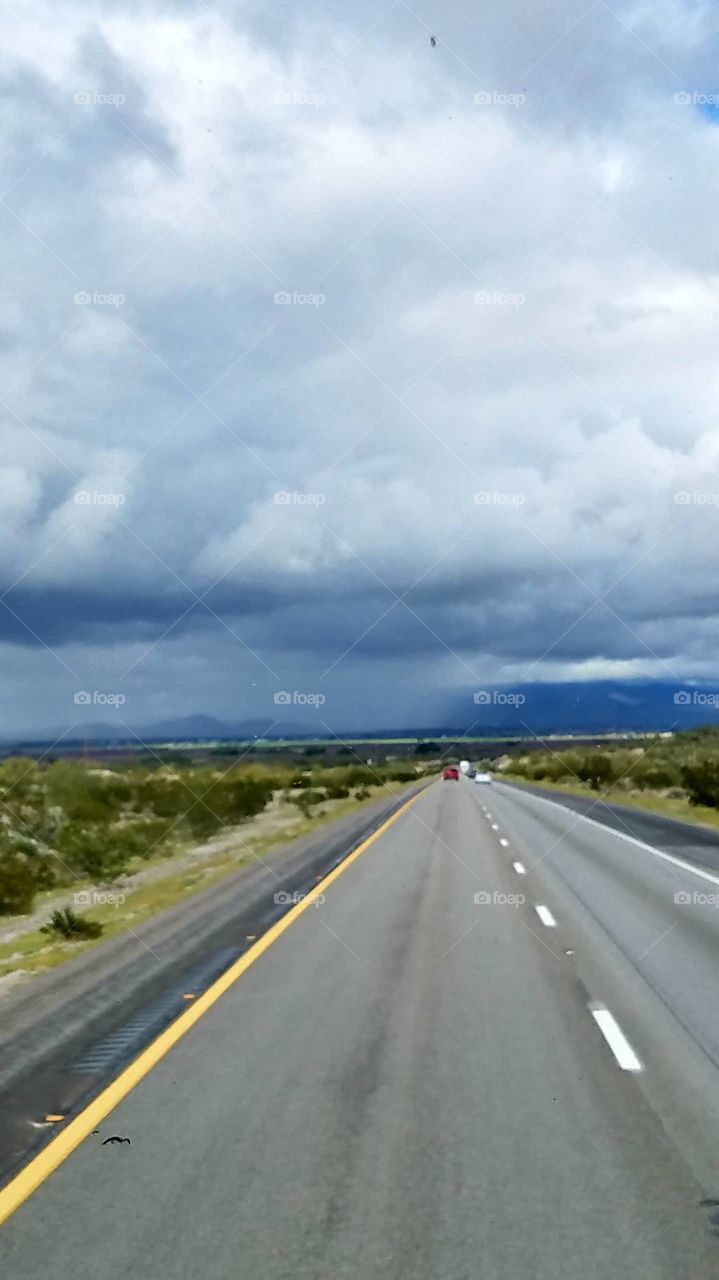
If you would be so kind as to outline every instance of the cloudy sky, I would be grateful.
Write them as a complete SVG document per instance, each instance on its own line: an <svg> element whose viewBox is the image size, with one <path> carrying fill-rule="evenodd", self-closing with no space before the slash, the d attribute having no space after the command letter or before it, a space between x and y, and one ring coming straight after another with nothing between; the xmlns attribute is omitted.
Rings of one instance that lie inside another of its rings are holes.
<svg viewBox="0 0 719 1280"><path fill-rule="evenodd" d="M135 725L199 710L227 718L292 718L344 728L431 721L450 697L492 682L605 676L710 677L717 673L718 333L719 84L716 6L682 0L432 5L415 0L295 3L36 3L5 9L3 43L0 362L3 730L11 732L116 717ZM275 705L277 691L325 696L322 708ZM124 695L122 707L75 704L77 691Z"/></svg>

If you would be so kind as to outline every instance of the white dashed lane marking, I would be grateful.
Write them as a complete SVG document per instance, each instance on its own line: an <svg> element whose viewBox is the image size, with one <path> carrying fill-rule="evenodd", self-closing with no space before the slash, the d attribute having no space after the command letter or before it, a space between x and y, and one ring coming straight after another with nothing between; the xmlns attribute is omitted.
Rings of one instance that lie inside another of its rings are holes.
<svg viewBox="0 0 719 1280"><path fill-rule="evenodd" d="M556 921L547 907L541 904L535 906L535 910L541 921L546 927L556 927Z"/></svg>
<svg viewBox="0 0 719 1280"><path fill-rule="evenodd" d="M604 1005L589 1005L590 1011L620 1067L624 1070L637 1072L643 1070L643 1066L613 1015Z"/></svg>

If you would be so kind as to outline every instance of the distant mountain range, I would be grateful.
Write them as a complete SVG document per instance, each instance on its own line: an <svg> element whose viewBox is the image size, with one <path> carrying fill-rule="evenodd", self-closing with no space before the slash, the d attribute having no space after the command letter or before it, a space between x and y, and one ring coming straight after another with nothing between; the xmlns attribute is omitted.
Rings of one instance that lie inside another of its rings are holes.
<svg viewBox="0 0 719 1280"><path fill-rule="evenodd" d="M16 739L20 741L55 741L62 738L64 743L81 741L96 742L155 742L230 739L252 739L265 737L270 729L272 738L316 736L317 729L309 723L305 725L274 723L272 718L227 722L211 716L200 713L161 721L145 725L136 725L116 724L110 721L91 722L77 725L70 734L65 727L43 733Z"/></svg>
<svg viewBox="0 0 719 1280"><path fill-rule="evenodd" d="M656 732L686 729L719 722L719 685L687 681L683 683L645 679L624 681L606 680L553 683L529 683L513 686L488 686L483 690L468 691L452 706L451 723L473 724L472 733L522 734L624 732Z"/></svg>
<svg viewBox="0 0 719 1280"><path fill-rule="evenodd" d="M334 726L338 737L366 738L463 736L524 736L566 733L655 732L686 729L719 722L719 686L695 681L675 682L651 680L601 680L510 685L488 685L482 690L466 690L450 699L443 719L431 725L413 724L378 730L373 726L349 730L343 725ZM69 734L66 727L13 739L17 742L108 742L161 742L227 739L281 739L331 737L315 720L273 722L272 716L233 721L199 713L143 725L132 725L136 738L125 727L110 720L79 725Z"/></svg>

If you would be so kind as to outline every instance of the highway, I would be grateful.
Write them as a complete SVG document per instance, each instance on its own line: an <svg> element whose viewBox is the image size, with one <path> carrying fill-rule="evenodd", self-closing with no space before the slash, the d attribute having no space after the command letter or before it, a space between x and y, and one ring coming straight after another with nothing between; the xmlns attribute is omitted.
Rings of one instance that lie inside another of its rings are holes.
<svg viewBox="0 0 719 1280"><path fill-rule="evenodd" d="M719 873L695 855L691 836L654 849L536 794L503 785L480 786L464 781L432 784L387 823L282 923L243 954L238 975L103 1119L88 1111L87 1134L47 1177L48 1146L37 1187L7 1219L0 1233L0 1271L15 1280L221 1279L258 1275L271 1280L476 1280L701 1280L719 1277ZM111 1135L131 1140L103 1145Z"/></svg>

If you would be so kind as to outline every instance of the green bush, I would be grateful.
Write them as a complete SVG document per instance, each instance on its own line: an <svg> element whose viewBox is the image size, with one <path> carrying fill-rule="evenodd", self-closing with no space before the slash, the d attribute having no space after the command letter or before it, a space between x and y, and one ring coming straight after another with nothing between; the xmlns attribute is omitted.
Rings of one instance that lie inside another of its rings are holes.
<svg viewBox="0 0 719 1280"><path fill-rule="evenodd" d="M68 824L57 841L57 853L62 865L79 876L104 880L113 878L125 870L134 852L132 844L122 832L115 831L100 823L80 827Z"/></svg>
<svg viewBox="0 0 719 1280"><path fill-rule="evenodd" d="M714 759L706 759L695 764L685 765L682 769L682 780L689 796L690 803L697 805L705 805L711 807L719 807L719 761Z"/></svg>
<svg viewBox="0 0 719 1280"><path fill-rule="evenodd" d="M32 910L35 894L38 887L27 859L15 853L5 853L0 856L0 915L13 914L25 914Z"/></svg>
<svg viewBox="0 0 719 1280"><path fill-rule="evenodd" d="M309 792L301 791L291 797L291 802L296 805L299 810L305 818L311 817L311 807L307 797L312 794Z"/></svg>
<svg viewBox="0 0 719 1280"><path fill-rule="evenodd" d="M640 789L664 789L680 785L682 778L682 769L668 761L640 760L629 767L626 775L632 785Z"/></svg>
<svg viewBox="0 0 719 1280"><path fill-rule="evenodd" d="M119 813L123 804L129 797L129 789L118 775L116 788L112 785L113 781L75 761L62 760L53 764L46 770L42 779L44 794L49 805L60 807L68 820L86 823L108 822Z"/></svg>
<svg viewBox="0 0 719 1280"><path fill-rule="evenodd" d="M414 767L405 765L390 765L380 771L380 776L385 778L389 781L398 783L402 783L416 780L419 775L415 771Z"/></svg>
<svg viewBox="0 0 719 1280"><path fill-rule="evenodd" d="M315 790L306 790L295 798L295 803L302 805L308 808L326 800L326 796L323 791Z"/></svg>
<svg viewBox="0 0 719 1280"><path fill-rule="evenodd" d="M78 915L70 907L54 910L49 921L41 927L41 932L52 935L60 936L69 941L80 941L100 937L104 927L100 923Z"/></svg>
<svg viewBox="0 0 719 1280"><path fill-rule="evenodd" d="M566 760L560 755L548 755L533 765L529 765L530 772L529 776L551 782L555 782L572 777L572 771Z"/></svg>

